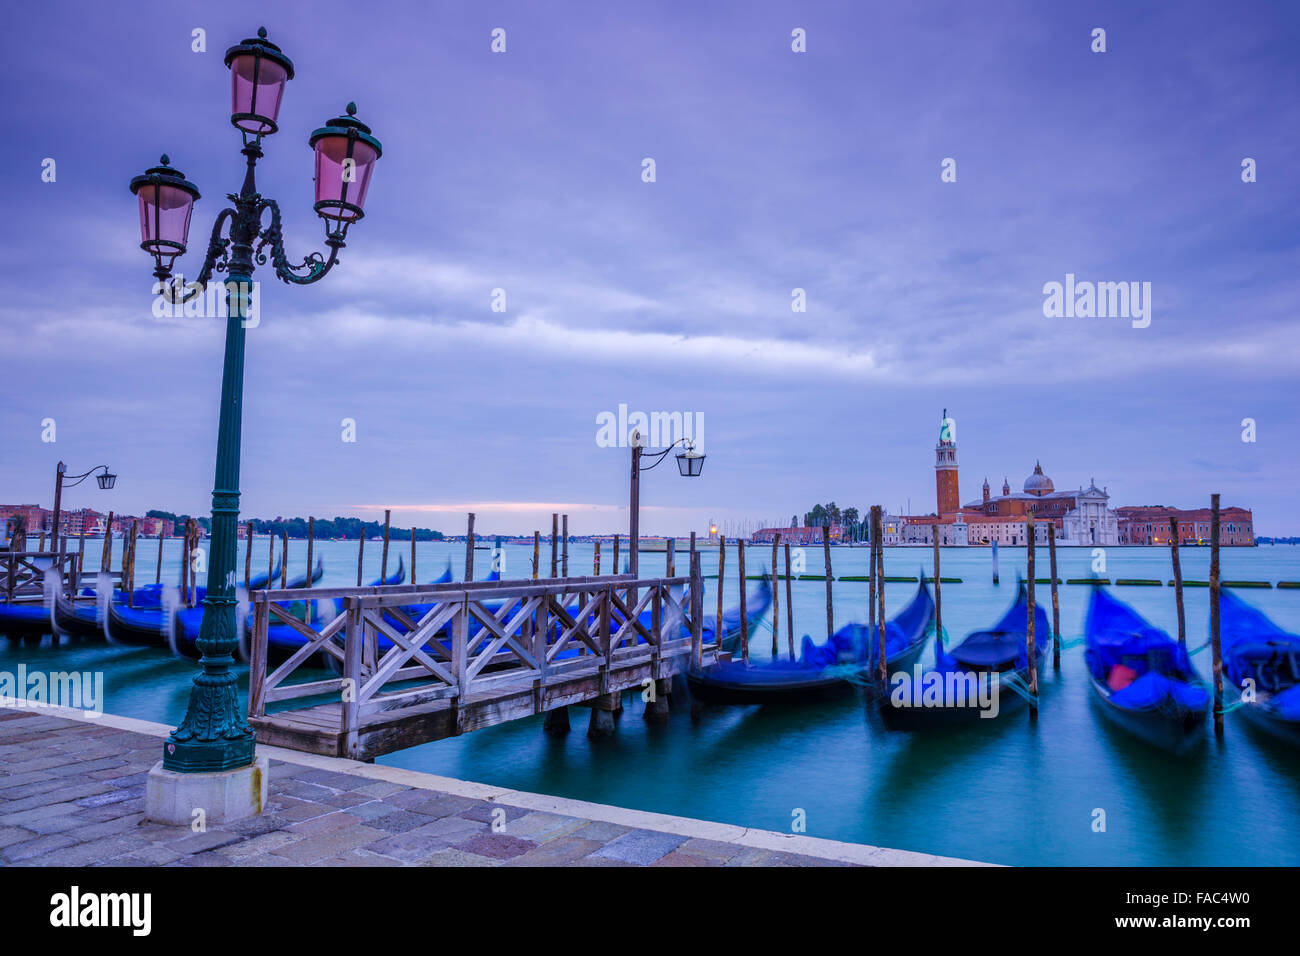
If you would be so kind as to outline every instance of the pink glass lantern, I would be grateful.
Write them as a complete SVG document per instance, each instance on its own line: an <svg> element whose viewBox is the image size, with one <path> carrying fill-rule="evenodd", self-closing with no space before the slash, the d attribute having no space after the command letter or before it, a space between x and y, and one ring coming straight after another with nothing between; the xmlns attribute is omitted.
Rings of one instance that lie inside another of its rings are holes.
<svg viewBox="0 0 1300 956"><path fill-rule="evenodd" d="M370 133L370 128L355 118L356 108L355 103L348 103L347 114L332 120L311 135L308 143L315 149L315 210L326 222L327 227L345 231L347 226L363 217L365 201L374 164L382 154L382 146Z"/></svg>
<svg viewBox="0 0 1300 956"><path fill-rule="evenodd" d="M129 189L138 197L142 237L141 248L155 256L160 268L169 268L175 257L185 252L193 205L200 197L197 187L186 180L180 172L169 165L169 158L164 154L159 165L132 179Z"/></svg>
<svg viewBox="0 0 1300 956"><path fill-rule="evenodd" d="M265 28L260 28L256 38L247 39L227 50L224 61L230 70L232 98L231 121L240 130L257 138L277 130L277 119L285 85L294 75L292 62L280 51L279 47L267 40Z"/></svg>

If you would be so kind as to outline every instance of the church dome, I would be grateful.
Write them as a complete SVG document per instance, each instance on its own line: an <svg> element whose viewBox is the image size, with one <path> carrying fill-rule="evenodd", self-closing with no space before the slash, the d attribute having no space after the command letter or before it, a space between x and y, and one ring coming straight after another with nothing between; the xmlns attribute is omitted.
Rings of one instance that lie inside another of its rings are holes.
<svg viewBox="0 0 1300 956"><path fill-rule="evenodd" d="M1054 485L1051 479L1044 474L1040 463L1036 462L1034 471L1026 480L1023 487L1025 493L1040 496L1054 492Z"/></svg>

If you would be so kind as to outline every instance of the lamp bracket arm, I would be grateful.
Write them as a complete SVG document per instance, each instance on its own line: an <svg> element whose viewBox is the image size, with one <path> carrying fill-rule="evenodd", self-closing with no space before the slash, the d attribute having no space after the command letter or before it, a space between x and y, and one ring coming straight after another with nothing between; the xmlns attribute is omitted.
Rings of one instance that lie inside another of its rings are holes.
<svg viewBox="0 0 1300 956"><path fill-rule="evenodd" d="M290 264L284 245L279 206L274 199L262 199L257 208L258 217L267 209L271 211L270 224L259 233L255 253L256 262L261 265L267 264L268 254L277 276L286 283L304 285L318 281L338 262L338 250L345 245L340 237L330 236L325 240L330 249L328 258L315 251L308 253L303 262L296 265Z"/></svg>
<svg viewBox="0 0 1300 956"><path fill-rule="evenodd" d="M654 459L653 464L641 466L640 470L644 472L652 469L661 463L664 459L677 445L689 442L688 438L681 438L676 441L661 451L648 454L643 451L641 456L644 458L649 457Z"/></svg>
<svg viewBox="0 0 1300 956"><path fill-rule="evenodd" d="M204 294L214 272L226 271L229 266L228 250L230 239L222 235L222 229L236 214L235 210L228 207L220 211L213 225L204 261L198 277L194 282L185 283L182 276L173 277L154 274L159 278L162 288L158 291L170 304L184 304ZM165 282L164 278L170 278L171 282Z"/></svg>
<svg viewBox="0 0 1300 956"><path fill-rule="evenodd" d="M100 465L80 475L68 476L64 476L62 481L63 487L74 487L93 474L101 470L108 473L108 465Z"/></svg>

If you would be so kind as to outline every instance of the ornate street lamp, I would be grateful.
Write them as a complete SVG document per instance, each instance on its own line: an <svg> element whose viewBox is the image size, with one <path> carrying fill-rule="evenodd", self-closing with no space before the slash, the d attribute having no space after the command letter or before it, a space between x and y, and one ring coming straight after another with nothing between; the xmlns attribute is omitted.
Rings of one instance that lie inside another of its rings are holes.
<svg viewBox="0 0 1300 956"><path fill-rule="evenodd" d="M630 491L629 572L635 580L639 567L639 486L641 473L658 466L677 445L685 445L686 452L676 455L680 473L684 477L698 477L701 473L705 455L696 451L692 440L688 438L679 439L663 450L646 454L640 432L633 431L631 443L632 449L631 487ZM655 459L651 465L641 465L643 456Z"/></svg>
<svg viewBox="0 0 1300 956"><path fill-rule="evenodd" d="M225 62L231 73L231 122L241 133L247 170L241 189L217 215L197 282L183 288L171 275L173 262L186 248L191 209L199 190L170 165L167 158L130 182L140 204L142 248L155 258L155 275L169 300L182 302L203 294L215 271L226 272L227 322L212 514L211 549L203 617L198 641L203 671L195 678L186 716L164 745L163 769L184 772L222 771L251 765L254 755L254 735L239 705L232 654L238 639L235 586L245 327L254 268L270 260L278 279L301 286L321 279L338 260L350 224L361 219L371 174L383 147L355 116L355 106L313 133L309 141L316 154L316 211L325 224L328 257L313 251L300 263L291 266L284 248L278 203L257 193L255 170L265 136L275 133L284 87L295 74L291 60L266 38L265 28L226 51Z"/></svg>
<svg viewBox="0 0 1300 956"><path fill-rule="evenodd" d="M61 508L61 495L64 487L75 487L94 473L100 490L113 489L117 475L109 471L106 465L98 466L81 475L67 476L65 462L59 461L56 468L56 485L54 497L52 551L57 552L59 548Z"/></svg>

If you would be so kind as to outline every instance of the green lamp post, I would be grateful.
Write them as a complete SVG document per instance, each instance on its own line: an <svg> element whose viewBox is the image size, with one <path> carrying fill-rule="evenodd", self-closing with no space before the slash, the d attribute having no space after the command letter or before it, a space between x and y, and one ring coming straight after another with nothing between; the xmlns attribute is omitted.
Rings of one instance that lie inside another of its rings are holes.
<svg viewBox="0 0 1300 956"><path fill-rule="evenodd" d="M265 265L269 256L277 278L299 286L318 281L335 265L350 225L361 219L371 174L383 149L365 124L355 118L356 106L312 133L309 142L315 153L315 210L325 223L328 258L312 251L301 264L291 265L284 250L278 203L257 193L254 165L262 157L261 138L278 130L276 121L285 85L295 75L291 61L267 38L264 30L227 50L225 58L232 84L231 122L241 132L247 171L240 192L227 195L232 205L218 212L198 281L189 285L171 275L175 259L185 252L191 213L200 191L169 164L168 156L129 183L139 202L143 249L155 258L155 292L179 303L203 294L215 271L226 272L226 335L213 498L208 583L198 644L202 669L194 680L186 716L164 744L163 768L181 772L215 772L250 766L254 757L254 735L239 704L232 652L238 640L236 589L237 531L245 330L255 265Z"/></svg>

